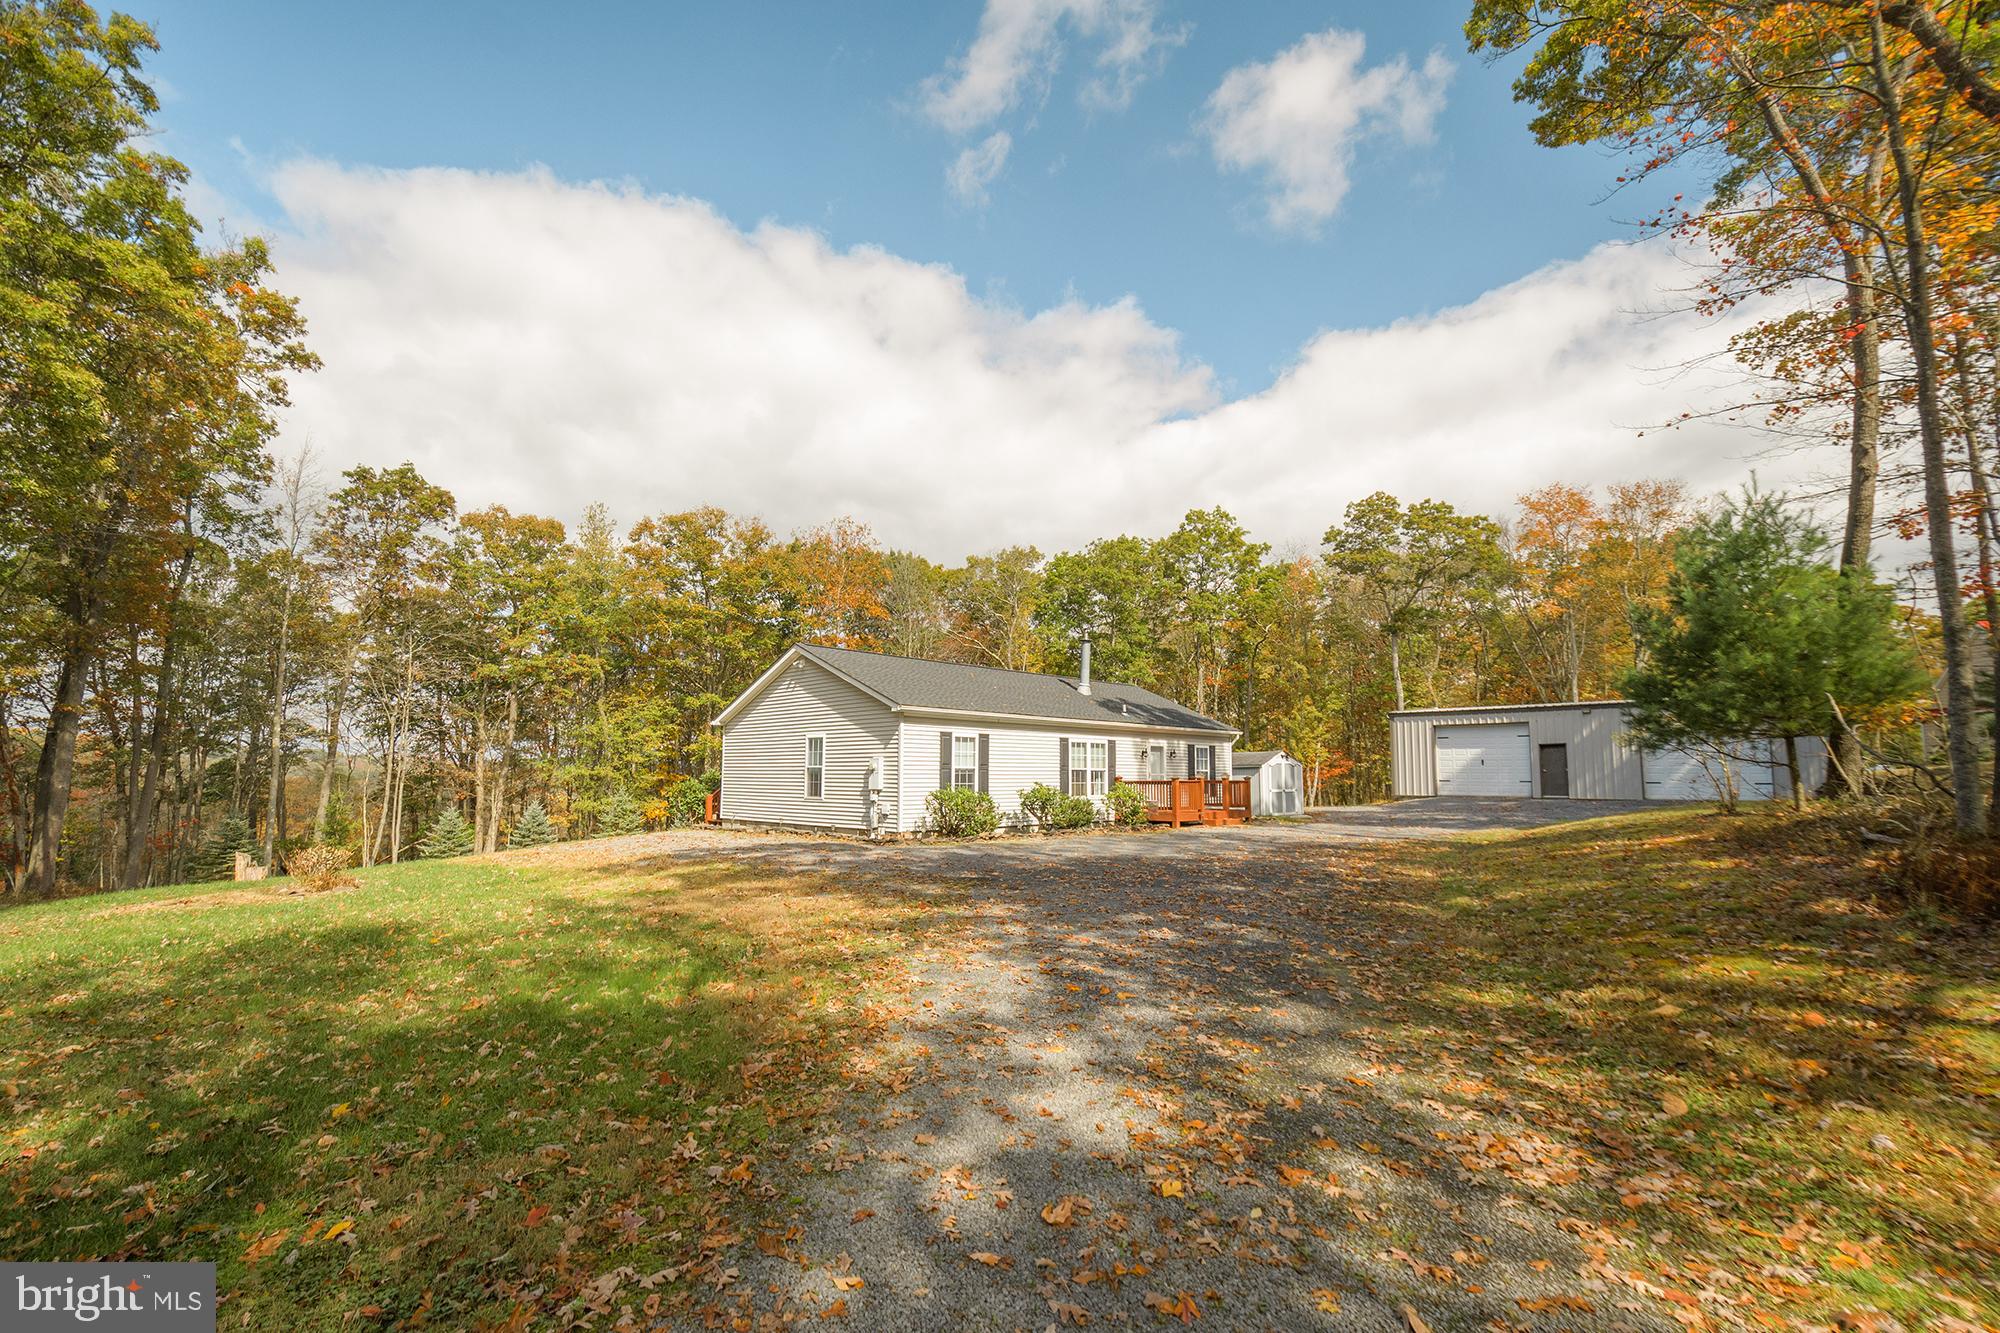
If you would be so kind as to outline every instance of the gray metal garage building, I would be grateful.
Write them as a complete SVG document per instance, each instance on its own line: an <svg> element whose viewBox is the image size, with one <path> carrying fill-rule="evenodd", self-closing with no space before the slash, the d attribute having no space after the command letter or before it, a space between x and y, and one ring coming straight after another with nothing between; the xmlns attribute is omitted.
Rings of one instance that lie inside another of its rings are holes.
<svg viewBox="0 0 2000 1333"><path fill-rule="evenodd" d="M1790 797L1790 781L1782 742L1748 741L1730 746L1727 759L1717 750L1644 749L1628 743L1625 700L1574 703L1483 706L1395 711L1391 714L1392 794L1398 798L1440 795L1705 800L1717 799L1725 772L1743 800ZM1809 792L1822 784L1826 770L1825 744L1818 737L1798 739L1802 783Z"/></svg>

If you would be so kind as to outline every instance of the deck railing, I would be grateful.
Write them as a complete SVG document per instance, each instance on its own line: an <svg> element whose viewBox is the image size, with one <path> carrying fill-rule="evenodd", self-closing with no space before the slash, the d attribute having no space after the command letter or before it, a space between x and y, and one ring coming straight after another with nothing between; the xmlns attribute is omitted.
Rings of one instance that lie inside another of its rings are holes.
<svg viewBox="0 0 2000 1333"><path fill-rule="evenodd" d="M1148 818L1151 822L1172 824L1177 827L1189 823L1246 822L1250 817L1249 780L1198 778L1183 779L1133 779L1128 782L1146 796Z"/></svg>

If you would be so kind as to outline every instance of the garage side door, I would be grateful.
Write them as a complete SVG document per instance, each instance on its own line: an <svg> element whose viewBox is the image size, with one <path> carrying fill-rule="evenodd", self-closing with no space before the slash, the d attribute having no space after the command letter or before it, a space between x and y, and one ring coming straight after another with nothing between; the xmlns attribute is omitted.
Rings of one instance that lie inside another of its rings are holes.
<svg viewBox="0 0 2000 1333"><path fill-rule="evenodd" d="M1435 731L1437 787L1439 795L1528 797L1532 794L1530 733L1526 724L1485 724L1438 727Z"/></svg>

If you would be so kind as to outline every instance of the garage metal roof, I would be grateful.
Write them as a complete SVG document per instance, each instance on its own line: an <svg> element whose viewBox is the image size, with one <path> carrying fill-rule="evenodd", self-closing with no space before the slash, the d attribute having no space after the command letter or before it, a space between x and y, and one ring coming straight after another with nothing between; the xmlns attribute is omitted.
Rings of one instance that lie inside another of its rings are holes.
<svg viewBox="0 0 2000 1333"><path fill-rule="evenodd" d="M1533 711L1574 710L1631 706L1631 701L1619 699L1513 704L1500 703L1450 707L1391 710L1389 717L1420 716L1446 716L1456 714L1498 714Z"/></svg>

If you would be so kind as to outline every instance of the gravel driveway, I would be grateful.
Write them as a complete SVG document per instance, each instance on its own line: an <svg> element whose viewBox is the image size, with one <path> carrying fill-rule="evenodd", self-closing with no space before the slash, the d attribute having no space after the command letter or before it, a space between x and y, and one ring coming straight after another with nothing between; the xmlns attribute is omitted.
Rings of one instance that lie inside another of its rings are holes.
<svg viewBox="0 0 2000 1333"><path fill-rule="evenodd" d="M1319 813L1305 821L1161 833L898 847L728 834L687 834L689 852L726 846L747 857L839 873L950 882L966 921L914 958L915 984L881 1049L863 1054L854 1093L786 1179L792 1224L737 1261L737 1281L709 1298L709 1318L881 1329L1004 1329L1191 1322L1213 1328L1453 1329L1487 1326L1660 1327L1647 1311L1570 1313L1562 1293L1576 1291L1580 1241L1561 1227L1560 1190L1521 1189L1519 1173L1464 1169L1465 1154L1489 1142L1535 1145L1535 1128L1451 1096L1437 1070L1406 1070L1372 1047L1370 998L1341 971L1354 940L1342 927L1342 861L1363 840L1442 836L1612 813L1609 803L1440 800Z"/></svg>

